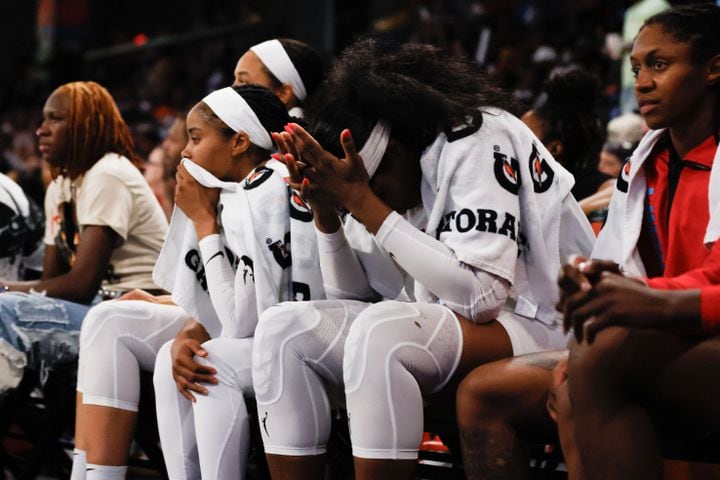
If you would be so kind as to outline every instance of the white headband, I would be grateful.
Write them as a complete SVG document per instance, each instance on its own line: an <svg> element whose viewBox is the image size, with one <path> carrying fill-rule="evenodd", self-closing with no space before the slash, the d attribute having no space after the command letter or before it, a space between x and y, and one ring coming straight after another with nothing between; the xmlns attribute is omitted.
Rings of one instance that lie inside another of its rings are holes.
<svg viewBox="0 0 720 480"><path fill-rule="evenodd" d="M378 120L372 130L368 139L359 153L362 159L369 176L371 178L377 170L384 155L388 144L391 130L390 125L386 120Z"/></svg>
<svg viewBox="0 0 720 480"><path fill-rule="evenodd" d="M235 91L231 86L215 91L206 96L202 101L207 104L218 117L230 128L236 132L243 131L249 136L250 142L266 150L271 150L273 146L272 140L269 134L256 115L242 96Z"/></svg>
<svg viewBox="0 0 720 480"><path fill-rule="evenodd" d="M296 98L301 102L305 100L307 96L306 88L296 68L279 40L275 39L257 44L249 49L256 54L261 61L267 68L281 83L290 85Z"/></svg>

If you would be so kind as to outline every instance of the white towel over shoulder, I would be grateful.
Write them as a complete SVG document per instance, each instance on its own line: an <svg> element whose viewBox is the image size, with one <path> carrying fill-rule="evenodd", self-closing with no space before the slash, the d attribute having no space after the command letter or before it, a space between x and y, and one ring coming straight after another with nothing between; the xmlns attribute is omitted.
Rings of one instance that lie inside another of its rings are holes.
<svg viewBox="0 0 720 480"><path fill-rule="evenodd" d="M221 329L221 325L207 292L207 281L204 274L203 261L200 255L197 236L192 222L179 208L175 207L170 222L169 230L153 272L153 282L171 293L173 301L203 324L211 336L219 336ZM238 209L226 209L221 206L234 203L239 195L239 184L232 182L222 182L201 167L184 158L183 163L189 174L202 185L209 188L220 188L219 210L221 214L221 224L226 225L241 224L241 219ZM228 242L228 231L222 235L226 247Z"/></svg>
<svg viewBox="0 0 720 480"><path fill-rule="evenodd" d="M270 306L284 300L303 300L324 298L312 214L296 193L291 191L282 178L288 175L286 166L273 160L256 169L241 183L220 181L198 165L185 159L184 164L190 174L205 187L221 189L218 209L222 239L228 255L224 256L246 281L236 283L236 294L248 299L248 314L257 316ZM154 271L153 278L158 285L172 293L173 300L205 325L212 336L220 335L224 324L218 317L211 301L197 238L192 222L176 207L171 220L169 232Z"/></svg>
<svg viewBox="0 0 720 480"><path fill-rule="evenodd" d="M516 301L515 313L554 325L559 315L554 308L558 295L556 279L562 262L561 253L570 245L580 250L576 253L589 254L593 241L593 234L587 219L582 215L570 193L575 180L550 154L526 126L509 113L495 109L487 109L463 126L441 134L423 154L421 164L423 172L422 195L428 221L426 232L434 236L451 248L459 260L473 267L498 275L513 284L512 296ZM421 297L422 288L416 288L416 296Z"/></svg>
<svg viewBox="0 0 720 480"><path fill-rule="evenodd" d="M709 188L709 206L710 218L704 239L704 242L707 248L711 248L714 243L720 238L720 148L716 150L711 172Z"/></svg>
<svg viewBox="0 0 720 480"><path fill-rule="evenodd" d="M647 188L644 166L656 145L667 131L663 129L649 131L623 166L613 194L606 223L599 235L591 257L617 262L627 274L634 276L644 276L646 273L637 248L637 244L642 226ZM720 167L720 152L716 152L711 172L709 188L709 205L710 219L704 240L708 248L720 237Z"/></svg>
<svg viewBox="0 0 720 480"><path fill-rule="evenodd" d="M658 141L662 136L665 130L649 131L643 138L631 156L625 163L622 168L613 193L606 222L599 235L592 253L593 258L613 261L619 264L627 274L635 276L645 276L645 270L636 247L640 234L645 205L644 203L647 187L643 166Z"/></svg>

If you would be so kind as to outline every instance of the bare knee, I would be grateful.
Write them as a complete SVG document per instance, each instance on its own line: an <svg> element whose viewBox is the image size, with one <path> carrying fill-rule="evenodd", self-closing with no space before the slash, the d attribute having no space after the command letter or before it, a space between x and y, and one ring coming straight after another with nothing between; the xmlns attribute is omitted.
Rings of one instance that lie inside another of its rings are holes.
<svg viewBox="0 0 720 480"><path fill-rule="evenodd" d="M511 359L504 359L476 368L463 380L458 389L456 399L458 421L460 425L472 425L480 421L491 420L503 421L508 420L515 415L515 411L526 403L522 398L531 393L533 383L527 383L527 370L534 367L524 366L513 366Z"/></svg>
<svg viewBox="0 0 720 480"><path fill-rule="evenodd" d="M632 341L633 331L620 327L613 327L602 331L598 334L592 344L585 342L580 343L574 342L571 347L568 368L568 375L572 382L596 381L600 379L614 379L632 366L628 362L627 353L630 349L628 344Z"/></svg>
<svg viewBox="0 0 720 480"><path fill-rule="evenodd" d="M497 370L503 370L503 366L493 363L474 370L464 379L457 390L456 399L457 416L460 426L474 425L479 419L502 417L501 399L504 395L500 388L502 383L497 376Z"/></svg>

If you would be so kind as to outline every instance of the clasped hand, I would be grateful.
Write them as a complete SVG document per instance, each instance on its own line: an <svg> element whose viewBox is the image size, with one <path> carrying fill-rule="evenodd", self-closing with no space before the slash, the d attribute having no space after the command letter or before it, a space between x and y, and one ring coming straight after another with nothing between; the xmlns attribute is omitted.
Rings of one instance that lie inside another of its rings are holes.
<svg viewBox="0 0 720 480"><path fill-rule="evenodd" d="M616 263L599 260L587 260L580 258L573 263L564 265L559 277L560 297L557 308L563 315L563 325L565 330L573 329L575 337L579 343L586 339L590 344L600 331L611 326L623 326L633 328L658 328L667 325L669 308L667 302L669 297L662 291L649 288L641 280L622 276Z"/></svg>
<svg viewBox="0 0 720 480"><path fill-rule="evenodd" d="M334 207L340 205L351 211L353 205L367 195L369 190L369 178L362 159L358 153L349 130L344 130L339 137L345 156L341 160L323 148L307 131L297 124L289 124L284 132L272 134L281 154L274 157L287 165L290 175L288 182L292 188L298 191L313 209Z"/></svg>

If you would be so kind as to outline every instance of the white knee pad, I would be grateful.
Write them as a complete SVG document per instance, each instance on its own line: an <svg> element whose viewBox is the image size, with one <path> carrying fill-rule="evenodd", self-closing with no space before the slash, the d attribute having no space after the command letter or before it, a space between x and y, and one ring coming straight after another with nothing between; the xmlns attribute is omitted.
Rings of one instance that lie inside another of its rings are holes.
<svg viewBox="0 0 720 480"><path fill-rule="evenodd" d="M76 390L82 394L84 391L84 373L86 361L84 359L83 351L88 342L88 338L95 337L102 328L106 321L105 319L109 304L114 302L111 301L107 302L103 302L94 307L89 310L82 323L79 341L80 341L78 362L77 383Z"/></svg>
<svg viewBox="0 0 720 480"><path fill-rule="evenodd" d="M388 301L371 306L360 315L351 328L346 342L344 362L345 387L354 457L381 459L415 459L423 430L423 408L422 395L438 391L444 387L457 368L462 350L462 334L459 323L453 312L442 305L394 302Z"/></svg>
<svg viewBox="0 0 720 480"><path fill-rule="evenodd" d="M171 349L174 342L174 337L163 344L157 353L153 373L153 379L154 387L157 391L158 388L163 389L172 382L174 384L172 376L172 364Z"/></svg>
<svg viewBox="0 0 720 480"><path fill-rule="evenodd" d="M200 469L194 425L194 420L191 402L184 398L178 391L172 375L172 369L171 348L174 340L169 340L159 350L156 359L153 378L156 400L156 413L162 450L169 478L173 480L188 480L201 478Z"/></svg>
<svg viewBox="0 0 720 480"><path fill-rule="evenodd" d="M156 354L162 344L171 339L179 332L189 315L179 307L170 305L163 305L141 301L109 301L100 304L90 310L83 323L80 338L80 356L77 388L83 395L83 403L106 406L125 410L136 411L139 398L139 370L153 371Z"/></svg>
<svg viewBox="0 0 720 480"><path fill-rule="evenodd" d="M197 401L193 405L195 427L202 478L231 479L244 479L250 440L249 417L243 396L252 396L251 359L253 338L238 339L221 337L204 342L203 347L208 353L208 357L196 359L200 363L213 366L217 372L218 384L206 385L208 395L196 395Z"/></svg>
<svg viewBox="0 0 720 480"><path fill-rule="evenodd" d="M243 395L252 395L251 363L252 339L216 338L203 343L203 348L209 353L206 358L196 357L197 362L213 366L217 371L218 385L205 385L209 392L207 396L195 393L196 403L192 404L179 393L172 377L171 341L167 342L159 351L155 365L154 382L156 393L157 414L162 448L170 479L215 478L244 478L249 444L249 428L248 417Z"/></svg>
<svg viewBox="0 0 720 480"><path fill-rule="evenodd" d="M342 361L344 342L350 324L368 304L354 301L327 300L311 302L284 303L266 310L261 317L255 335L255 343L253 351L253 379L257 402L260 425L266 452L279 455L316 455L324 453L330 430L330 407L326 387L340 387L342 383Z"/></svg>
<svg viewBox="0 0 720 480"><path fill-rule="evenodd" d="M254 337L237 339L238 338L219 337L207 341L201 345L208 353L208 357L196 357L196 362L214 367L217 372L216 377L220 383L237 390L248 396L254 396L252 381L252 352ZM208 389L214 387L209 384Z"/></svg>

